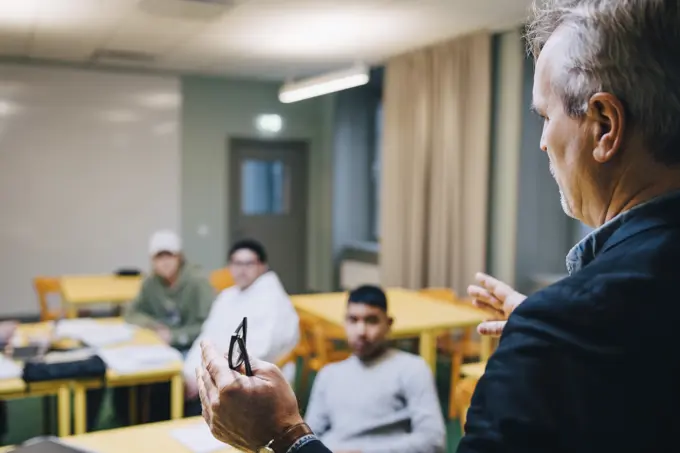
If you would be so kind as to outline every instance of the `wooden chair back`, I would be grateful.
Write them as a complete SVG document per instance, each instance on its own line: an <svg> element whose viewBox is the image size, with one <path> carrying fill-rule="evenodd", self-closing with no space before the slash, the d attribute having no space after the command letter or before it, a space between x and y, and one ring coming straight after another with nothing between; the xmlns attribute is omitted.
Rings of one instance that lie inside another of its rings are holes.
<svg viewBox="0 0 680 453"><path fill-rule="evenodd" d="M218 293L234 285L235 283L231 274L228 268L222 268L214 271L210 274L210 282L213 287Z"/></svg>
<svg viewBox="0 0 680 453"><path fill-rule="evenodd" d="M33 278L33 284L39 301L41 321L46 321L55 320L61 318L63 314L63 307L60 305L57 309L49 307L48 298L51 295L57 295L61 298L61 289L59 279L54 277L41 277L43 276Z"/></svg>
<svg viewBox="0 0 680 453"><path fill-rule="evenodd" d="M462 433L464 433L467 413L470 406L472 397L477 384L478 380L474 378L464 378L457 384L455 391L455 400L457 408L458 417Z"/></svg>

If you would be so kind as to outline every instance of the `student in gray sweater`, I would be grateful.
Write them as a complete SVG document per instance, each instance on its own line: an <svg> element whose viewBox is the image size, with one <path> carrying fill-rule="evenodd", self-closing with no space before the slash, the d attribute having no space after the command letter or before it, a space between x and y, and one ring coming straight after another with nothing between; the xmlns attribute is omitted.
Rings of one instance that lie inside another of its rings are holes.
<svg viewBox="0 0 680 453"><path fill-rule="evenodd" d="M330 450L337 453L436 453L445 451L445 426L431 371L423 359L414 355L389 348L387 338L393 320L388 316L386 295L379 287L363 286L350 293L346 319L346 333L353 355L344 361L328 365L321 370L315 379L305 419L308 425Z"/></svg>

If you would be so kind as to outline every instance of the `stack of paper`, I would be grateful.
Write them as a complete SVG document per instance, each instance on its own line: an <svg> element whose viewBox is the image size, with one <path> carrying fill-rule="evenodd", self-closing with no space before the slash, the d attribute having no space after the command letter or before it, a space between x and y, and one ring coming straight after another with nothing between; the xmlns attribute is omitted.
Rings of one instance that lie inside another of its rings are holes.
<svg viewBox="0 0 680 453"><path fill-rule="evenodd" d="M70 319L57 321L54 335L58 338L69 338L78 340L92 347L102 347L125 342L132 340L134 335L134 327L124 323L117 324L109 323L101 323L91 319Z"/></svg>
<svg viewBox="0 0 680 453"><path fill-rule="evenodd" d="M23 372L22 368L10 359L4 356L0 355L0 379L7 379L20 378Z"/></svg>
<svg viewBox="0 0 680 453"><path fill-rule="evenodd" d="M107 349L99 349L98 354L104 361L108 368L120 374L133 374L142 371L160 369L166 367L174 362L182 362L182 356L180 352L167 345L154 345L152 346L129 346Z"/></svg>
<svg viewBox="0 0 680 453"><path fill-rule="evenodd" d="M237 451L214 438L208 426L204 423L198 423L198 424L176 429L171 432L171 435L193 453L210 453L218 451L222 452L229 451Z"/></svg>

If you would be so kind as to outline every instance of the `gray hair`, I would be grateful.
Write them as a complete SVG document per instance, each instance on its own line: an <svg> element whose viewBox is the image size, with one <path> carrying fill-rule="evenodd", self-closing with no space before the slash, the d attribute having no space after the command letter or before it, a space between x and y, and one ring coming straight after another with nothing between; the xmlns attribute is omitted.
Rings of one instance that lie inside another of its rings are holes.
<svg viewBox="0 0 680 453"><path fill-rule="evenodd" d="M567 115L580 119L585 114L590 97L597 92L608 92L618 97L625 107L628 124L637 130L657 161L671 165L680 163L680 0L534 0L531 17L527 27L526 38L529 51L537 58L546 42L558 29L565 32L570 40L565 67L553 84L556 93L562 98Z"/></svg>

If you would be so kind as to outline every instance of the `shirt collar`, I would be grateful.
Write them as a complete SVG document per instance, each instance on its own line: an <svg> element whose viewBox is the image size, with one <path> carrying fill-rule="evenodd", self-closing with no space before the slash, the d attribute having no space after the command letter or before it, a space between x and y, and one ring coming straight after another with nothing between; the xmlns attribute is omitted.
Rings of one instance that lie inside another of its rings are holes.
<svg viewBox="0 0 680 453"><path fill-rule="evenodd" d="M639 204L630 209L619 214L586 236L570 250L566 258L566 265L569 275L576 273L595 259L598 254L604 250L605 246L613 240L615 236L619 236L617 243L637 232L662 223L668 223L671 217L677 217L678 208L670 208L666 205L680 202L680 191L674 191ZM648 214L658 214L651 222L639 222L636 228L630 228L626 232L622 227L633 218L647 217Z"/></svg>

